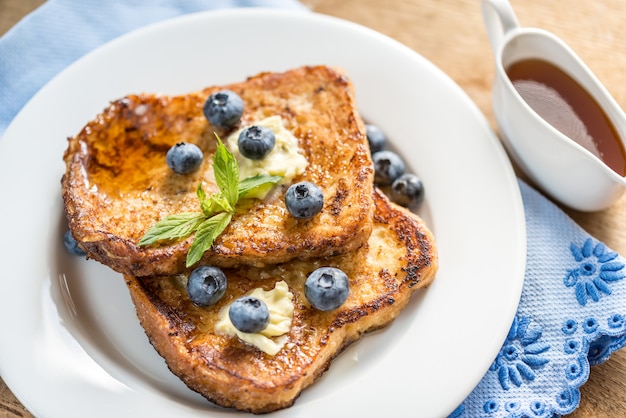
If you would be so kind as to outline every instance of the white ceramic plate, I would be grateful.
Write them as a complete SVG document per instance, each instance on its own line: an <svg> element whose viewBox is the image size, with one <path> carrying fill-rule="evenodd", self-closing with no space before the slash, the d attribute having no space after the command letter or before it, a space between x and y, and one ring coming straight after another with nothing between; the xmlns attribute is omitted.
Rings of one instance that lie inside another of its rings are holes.
<svg viewBox="0 0 626 418"><path fill-rule="evenodd" d="M0 195L5 196L0 206L2 274L0 312L4 324L0 347L0 374L28 409L38 417L227 416L237 413L215 407L191 391L169 372L139 327L122 278L100 264L67 255L61 240L65 224L60 189L66 137L73 135L111 100L133 92L185 93L209 85L237 81L262 71L283 70L305 64L325 64L344 67L355 83L358 103L365 119L380 125L426 185L427 199L420 212L434 231L440 252L440 270L432 287L418 294L394 324L358 342L340 356L321 380L304 392L293 407L275 414L279 416L321 416L328 413L356 416L399 416L408 411L419 417L442 417L456 407L478 382L497 353L511 323L521 290L525 265L525 230L522 203L515 176L501 145L476 107L457 85L419 54L380 34L344 21L305 12L247 9L205 13L183 17L142 29L109 43L75 63L41 90L14 120L0 143Z"/></svg>

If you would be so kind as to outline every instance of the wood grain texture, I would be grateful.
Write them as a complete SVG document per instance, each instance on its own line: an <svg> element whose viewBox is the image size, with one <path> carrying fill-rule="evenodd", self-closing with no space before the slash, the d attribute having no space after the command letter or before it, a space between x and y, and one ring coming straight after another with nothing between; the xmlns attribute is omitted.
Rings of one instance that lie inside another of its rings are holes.
<svg viewBox="0 0 626 418"><path fill-rule="evenodd" d="M335 16L367 26L398 40L430 60L460 85L485 115L495 129L490 93L494 73L492 56L483 24L479 0L302 0L312 11ZM626 37L622 26L626 19L626 6L622 0L561 0L557 1L539 0L511 0L521 25L539 27L549 30L564 39L587 63L624 109L626 105ZM575 418L626 416L626 350L620 350L605 363L593 368L588 382L581 388L582 400L579 408L569 416ZM563 209L576 221L591 234L622 254L626 254L626 230L623 226L626 219L626 196L605 211L585 213ZM0 0L0 35L6 31L22 17L40 4L41 0ZM0 379L0 418L31 417Z"/></svg>

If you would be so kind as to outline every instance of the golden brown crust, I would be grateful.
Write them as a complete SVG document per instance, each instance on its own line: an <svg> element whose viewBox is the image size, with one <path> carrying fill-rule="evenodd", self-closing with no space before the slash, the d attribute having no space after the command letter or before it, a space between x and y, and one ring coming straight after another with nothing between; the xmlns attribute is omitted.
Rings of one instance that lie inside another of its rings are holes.
<svg viewBox="0 0 626 418"><path fill-rule="evenodd" d="M114 102L70 140L64 156L66 171L62 183L66 213L72 233L88 256L120 272L136 275L173 274L186 271L184 261L193 237L170 245L137 246L138 241L152 225L164 217L174 213L200 211L195 191L200 180L204 181L207 194L216 191L210 159L206 157L199 172L188 175L175 174L166 166L165 155L170 146L183 141L197 144L209 157L214 153L216 141L214 131L224 138L229 133L212 127L202 114L202 107L209 94L226 87L242 96L246 109L239 126L244 126L269 116L280 115L287 128L296 136L309 164L305 172L293 181L308 180L319 185L324 191L325 205L321 214L308 221L298 221L286 215L284 200L285 187L280 187L269 197L236 214L232 222L200 262L232 268L241 264L262 265L336 254L354 250L366 241L371 231L373 210L372 194L373 170L363 123L357 111L351 82L341 72L324 66L304 67L281 73L262 73L241 83L207 88L201 91L180 96L132 95Z"/></svg>
<svg viewBox="0 0 626 418"><path fill-rule="evenodd" d="M255 413L266 413L292 405L302 390L311 384L328 368L330 363L343 349L369 331L384 326L393 320L406 305L413 292L431 283L438 267L438 259L433 236L419 217L391 203L379 191L375 191L374 198L376 207L373 231L367 243L355 251L338 256L304 261L295 261L265 269L249 267L225 271L228 277L227 293L215 306L207 308L196 307L188 298L184 289L185 279L180 277L125 277L139 320L154 347L164 357L169 368L191 388L217 404ZM294 296L295 313L287 345L273 357L237 339L213 334L218 309L255 287L271 289L278 280L285 280ZM303 283L308 273L321 266L332 266L344 269L350 280L350 294L344 305L334 311L322 312L310 307L303 293Z"/></svg>

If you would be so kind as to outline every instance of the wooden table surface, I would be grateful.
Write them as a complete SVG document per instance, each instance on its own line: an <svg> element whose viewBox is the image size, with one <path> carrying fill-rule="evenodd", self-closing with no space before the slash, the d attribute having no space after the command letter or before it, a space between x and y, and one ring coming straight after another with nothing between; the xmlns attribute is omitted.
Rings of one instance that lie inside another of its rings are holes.
<svg viewBox="0 0 626 418"><path fill-rule="evenodd" d="M433 62L461 86L482 111L496 129L490 101L490 89L494 73L491 53L482 19L479 0L303 0L313 11L336 16L365 25L400 41ZM564 39L588 64L622 107L626 109L626 33L623 28L626 17L626 3L622 0L511 0L521 26L544 27ZM626 349L616 353L605 363L592 369L589 381L583 385L580 407L569 417L626 417ZM621 254L626 256L626 230L623 226L626 218L626 196L609 208L601 212L583 213L565 209L583 228ZM42 0L0 0L0 34L4 33L21 18L41 4ZM31 416L0 379L0 418Z"/></svg>

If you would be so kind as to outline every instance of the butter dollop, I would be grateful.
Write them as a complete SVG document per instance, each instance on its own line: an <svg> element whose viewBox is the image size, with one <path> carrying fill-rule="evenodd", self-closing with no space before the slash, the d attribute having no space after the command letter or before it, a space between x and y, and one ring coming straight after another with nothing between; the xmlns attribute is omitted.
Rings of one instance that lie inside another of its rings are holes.
<svg viewBox="0 0 626 418"><path fill-rule="evenodd" d="M260 160L254 160L246 158L239 152L238 139L240 134L247 126L231 134L226 140L226 145L237 160L239 167L239 176L241 180L258 175L276 175L284 177L278 184L290 184L294 177L304 172L308 163L305 157L299 149L298 139L285 127L280 116L274 115L249 125L263 126L269 129L274 133L276 141L274 149L264 158ZM268 185L248 193L245 197L262 199L266 196L272 186Z"/></svg>
<svg viewBox="0 0 626 418"><path fill-rule="evenodd" d="M228 311L231 305L229 304L221 308L218 314L218 320L215 326L215 333L230 336L236 336L243 341L256 347L266 353L273 356L281 350L287 341L287 334L291 327L294 310L293 299L293 294L289 291L289 287L285 281L280 281L275 284L274 289L266 291L261 288L256 288L246 294L257 298L263 301L267 306L269 310L269 323L266 328L258 333L244 333L236 329L229 318Z"/></svg>

